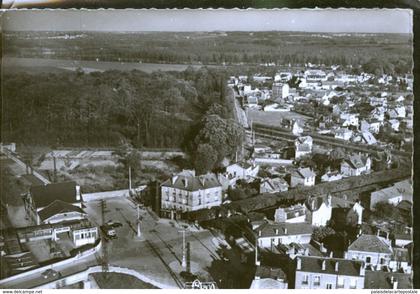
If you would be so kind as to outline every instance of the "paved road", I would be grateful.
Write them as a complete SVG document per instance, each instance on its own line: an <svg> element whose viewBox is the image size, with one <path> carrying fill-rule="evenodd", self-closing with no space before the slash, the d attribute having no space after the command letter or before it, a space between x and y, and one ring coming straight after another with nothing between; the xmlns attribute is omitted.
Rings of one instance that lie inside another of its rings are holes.
<svg viewBox="0 0 420 294"><path fill-rule="evenodd" d="M27 276L23 278L0 284L0 288L8 289L13 288L23 288L27 289L32 288L50 282L54 280L54 278L46 278L42 277L41 273L37 273ZM62 276L66 276L71 275L84 270L91 266L98 265L98 262L95 255L90 255L80 260L67 265L60 266L56 267L51 267L56 271L60 272Z"/></svg>
<svg viewBox="0 0 420 294"><path fill-rule="evenodd" d="M182 255L182 240L181 227L175 222L163 219L157 220L145 209L141 209L141 238L137 238L137 208L128 198L114 198L106 201L106 209L105 220L123 223L122 227L117 228L118 238L108 243L108 256L109 264L133 269L149 278L166 285L170 288L180 288L182 284L180 275ZM190 242L191 251L191 266L194 273L206 280L212 280L206 268L218 257L216 251L217 247L211 240L215 237L207 230L200 230L190 227L190 232L186 234L186 242ZM92 220L100 226L101 220L100 205L98 201L87 203L86 211Z"/></svg>

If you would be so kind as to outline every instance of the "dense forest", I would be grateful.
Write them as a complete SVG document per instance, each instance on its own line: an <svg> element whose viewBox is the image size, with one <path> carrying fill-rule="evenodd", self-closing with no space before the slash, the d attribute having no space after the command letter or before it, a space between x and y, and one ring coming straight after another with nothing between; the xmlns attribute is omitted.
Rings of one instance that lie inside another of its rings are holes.
<svg viewBox="0 0 420 294"><path fill-rule="evenodd" d="M4 74L3 81L2 129L3 141L10 141L32 145L65 146L117 146L127 143L137 147L157 147L161 148L174 147L195 148L190 144L200 131L205 115L216 115L224 120L232 117L230 105L226 100L225 73L214 69L201 68L200 70L187 69L183 72L156 72L150 75L140 71L123 72L117 71L97 72L86 74L81 71L32 75L28 74Z"/></svg>
<svg viewBox="0 0 420 294"><path fill-rule="evenodd" d="M4 38L4 55L14 57L47 58L61 59L133 62L185 64L228 65L252 65L269 63L279 65L301 65L308 63L331 65L333 64L358 66L368 64L371 60L393 64L385 68L386 72L406 73L411 72L412 64L412 36L401 34L328 34L293 32L205 32L174 33L162 32L143 33L55 32L6 32Z"/></svg>

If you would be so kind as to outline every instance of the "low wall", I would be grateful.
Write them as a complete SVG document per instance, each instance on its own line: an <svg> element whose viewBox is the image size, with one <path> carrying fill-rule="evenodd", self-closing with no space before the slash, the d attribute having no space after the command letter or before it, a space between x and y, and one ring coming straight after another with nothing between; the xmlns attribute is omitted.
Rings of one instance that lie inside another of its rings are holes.
<svg viewBox="0 0 420 294"><path fill-rule="evenodd" d="M21 279L27 276L39 273L40 274L46 270L49 269L73 263L77 261L82 258L89 256L96 253L101 249L102 245L102 241L99 241L98 245L95 247L87 250L75 256L58 262L53 264L51 264L31 270L26 271L22 273L11 276L4 279L0 280L0 289L5 284L17 280Z"/></svg>
<svg viewBox="0 0 420 294"><path fill-rule="evenodd" d="M128 197L129 195L129 190L127 189L121 189L123 190L118 190L102 192L90 193L83 193L82 197L85 202L95 201L99 200L104 199L119 197Z"/></svg>
<svg viewBox="0 0 420 294"><path fill-rule="evenodd" d="M83 281L90 281L93 279L89 278L90 274L103 272L102 266L93 266L88 269L66 277L35 287L34 289L54 289L58 287L62 287L66 285L74 284ZM110 265L108 268L108 272L113 273L118 273L133 276L142 281L150 284L161 289L178 289L172 285L163 284L149 278L143 275L132 269Z"/></svg>
<svg viewBox="0 0 420 294"><path fill-rule="evenodd" d="M264 164L271 165L269 164L276 165L291 165L293 164L293 160L282 159L266 158L256 158L254 159L256 164Z"/></svg>

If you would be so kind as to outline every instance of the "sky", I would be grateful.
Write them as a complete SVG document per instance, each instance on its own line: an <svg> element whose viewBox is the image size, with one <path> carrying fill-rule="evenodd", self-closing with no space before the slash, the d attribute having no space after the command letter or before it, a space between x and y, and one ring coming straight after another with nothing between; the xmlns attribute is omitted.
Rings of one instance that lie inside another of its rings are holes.
<svg viewBox="0 0 420 294"><path fill-rule="evenodd" d="M412 11L400 9L297 9L259 10L255 9L239 10L218 9L214 10L136 10L132 9L122 10L114 10L21 10L7 11L3 13L1 26L3 30L10 31L44 30L49 31L187 31L295 31L318 32L346 32L369 33L412 33Z"/></svg>

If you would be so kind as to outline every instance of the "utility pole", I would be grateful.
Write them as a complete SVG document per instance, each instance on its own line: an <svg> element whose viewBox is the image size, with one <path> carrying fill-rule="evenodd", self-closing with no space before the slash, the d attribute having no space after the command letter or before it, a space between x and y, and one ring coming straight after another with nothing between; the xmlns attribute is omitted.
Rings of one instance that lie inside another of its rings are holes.
<svg viewBox="0 0 420 294"><path fill-rule="evenodd" d="M186 251L185 238L185 232L186 232L184 228L182 231L178 231L181 232L182 232L183 243L182 244L182 263L181 265L184 271L187 269Z"/></svg>
<svg viewBox="0 0 420 294"><path fill-rule="evenodd" d="M130 184L132 184L131 181L131 166L129 166L129 195L131 196L132 185Z"/></svg>
<svg viewBox="0 0 420 294"><path fill-rule="evenodd" d="M138 203L137 208L137 237L140 238L141 236L141 225L140 220L141 222L140 211L140 206Z"/></svg>
<svg viewBox="0 0 420 294"><path fill-rule="evenodd" d="M108 272L108 258L107 243L107 239L106 241L104 237L102 239L102 261L101 259L102 265L102 271L106 273ZM105 200L101 200L101 210L102 224L104 227L105 223L105 220L106 204Z"/></svg>

